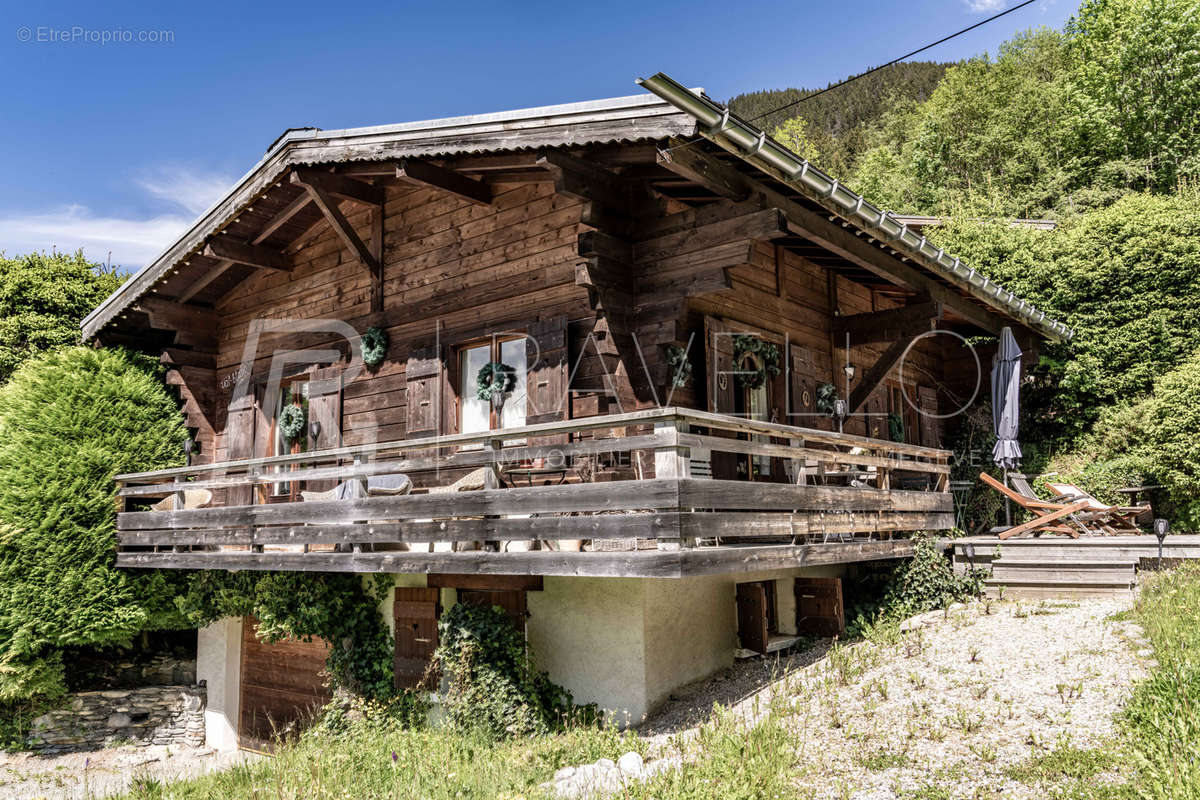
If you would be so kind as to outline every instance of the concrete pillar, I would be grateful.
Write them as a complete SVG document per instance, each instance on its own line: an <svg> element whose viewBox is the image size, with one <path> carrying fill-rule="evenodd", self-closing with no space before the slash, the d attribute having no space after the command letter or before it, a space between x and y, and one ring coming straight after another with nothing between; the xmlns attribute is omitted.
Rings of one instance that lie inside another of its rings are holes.
<svg viewBox="0 0 1200 800"><path fill-rule="evenodd" d="M240 694L241 645L243 632L243 620L239 618L225 618L199 630L197 646L197 680L207 685L207 703L205 711L205 745L223 752L237 749Z"/></svg>

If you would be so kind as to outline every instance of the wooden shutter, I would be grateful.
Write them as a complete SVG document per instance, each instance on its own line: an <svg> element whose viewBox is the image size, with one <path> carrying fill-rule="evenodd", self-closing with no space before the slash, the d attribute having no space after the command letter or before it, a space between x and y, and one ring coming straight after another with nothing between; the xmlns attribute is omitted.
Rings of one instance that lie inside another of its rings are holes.
<svg viewBox="0 0 1200 800"><path fill-rule="evenodd" d="M732 329L725 321L708 315L705 319L706 391L708 399L708 410L715 413L734 414L736 410L735 395L737 388L736 377L731 373L734 369L733 344L732 336L728 335ZM737 479L737 455L732 453L712 452L712 476L716 479ZM714 431L712 435L729 437L734 435L723 431Z"/></svg>
<svg viewBox="0 0 1200 800"><path fill-rule="evenodd" d="M930 387L918 387L918 404L920 411L918 418L919 433L920 437L919 442L922 446L931 447L941 447L941 420L935 416L940 413L937 391Z"/></svg>
<svg viewBox="0 0 1200 800"><path fill-rule="evenodd" d="M406 588L397 587L395 591L394 616L395 641L394 676L396 689L417 688L425 676L432 656L438 644L437 620L440 615L439 590L435 588Z"/></svg>
<svg viewBox="0 0 1200 800"><path fill-rule="evenodd" d="M406 367L406 427L405 438L409 439L435 435L440 432L439 419L439 407L443 399L440 389L442 384L441 363L437 346L415 349L410 353Z"/></svg>
<svg viewBox="0 0 1200 800"><path fill-rule="evenodd" d="M831 637L843 635L845 630L841 578L795 578L794 591L796 602L796 617L797 633Z"/></svg>
<svg viewBox="0 0 1200 800"><path fill-rule="evenodd" d="M316 370L311 373L308 411L309 429L305 434L308 440L307 447L308 451L333 449L342 446L342 369L339 365ZM325 491L335 487L338 481L332 479L320 481L307 481L304 488L315 491ZM311 433L311 422L320 422L320 434L315 439Z"/></svg>
<svg viewBox="0 0 1200 800"><path fill-rule="evenodd" d="M885 387L880 386L870 395L864 405L864 412L865 435L871 438L885 440L890 438L888 426L886 391Z"/></svg>
<svg viewBox="0 0 1200 800"><path fill-rule="evenodd" d="M227 414L224 436L227 460L233 461L254 458L257 454L254 449L257 424L260 415L254 391L250 391L243 397L230 404ZM253 502L253 486L240 486L226 489L225 505L246 505Z"/></svg>
<svg viewBox="0 0 1200 800"><path fill-rule="evenodd" d="M527 334L531 341L527 341L527 425L564 420L568 414L566 395L568 374L567 323L565 314L528 325Z"/></svg>
<svg viewBox="0 0 1200 800"><path fill-rule="evenodd" d="M736 596L739 638L743 648L765 655L769 638L768 629L767 594L762 582L736 584Z"/></svg>

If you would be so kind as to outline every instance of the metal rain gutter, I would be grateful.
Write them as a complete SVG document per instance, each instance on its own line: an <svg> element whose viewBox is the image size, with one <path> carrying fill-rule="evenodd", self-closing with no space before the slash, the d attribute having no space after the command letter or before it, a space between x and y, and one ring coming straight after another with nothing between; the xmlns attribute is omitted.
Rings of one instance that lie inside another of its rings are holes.
<svg viewBox="0 0 1200 800"><path fill-rule="evenodd" d="M1069 341L1075 333L1065 325L1050 318L1043 312L928 242L926 238L844 186L837 180L777 143L762 130L732 115L728 108L697 94L660 72L649 79L637 79L639 85L694 117L709 136L721 138L732 144L747 158L757 158L789 177L789 182L804 193L831 201L847 220L856 217L880 240L920 261L936 273L969 290L971 294L992 307L997 308L1055 339Z"/></svg>

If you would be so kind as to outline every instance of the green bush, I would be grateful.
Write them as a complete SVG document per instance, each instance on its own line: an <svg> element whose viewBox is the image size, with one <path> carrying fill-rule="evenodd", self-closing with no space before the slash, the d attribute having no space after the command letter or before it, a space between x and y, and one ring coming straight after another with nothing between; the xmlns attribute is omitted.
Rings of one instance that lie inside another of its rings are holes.
<svg viewBox="0 0 1200 800"><path fill-rule="evenodd" d="M0 383L6 380L22 362L45 351L77 343L80 337L79 322L95 307L122 284L124 278L101 266L87 261L80 251L70 255L62 253L33 253L8 259L0 253Z"/></svg>
<svg viewBox="0 0 1200 800"><path fill-rule="evenodd" d="M958 574L954 572L951 563L932 536L919 536L914 540L915 550L913 557L896 563L886 575L872 577L872 583L882 587L882 596L876 594L879 600L859 599L848 613L847 635L854 638L881 624L892 623L923 612L946 607L955 602L962 602L981 593L986 570L977 569Z"/></svg>
<svg viewBox="0 0 1200 800"><path fill-rule="evenodd" d="M570 694L550 681L547 674L535 668L523 637L501 608L457 603L439 621L439 645L433 661L449 684L443 698L447 720L454 729L499 738L539 734L561 729L573 716L595 717L594 710L574 709Z"/></svg>
<svg viewBox="0 0 1200 800"><path fill-rule="evenodd" d="M176 402L161 382L155 364L118 349L71 347L26 362L0 390L0 703L21 702L62 692L63 678L59 647L124 643L143 630L186 626L173 605L179 578L170 571L125 571L115 569L114 473L178 466L186 433Z"/></svg>
<svg viewBox="0 0 1200 800"><path fill-rule="evenodd" d="M1191 187L1171 196L1129 195L1108 208L1072 217L1050 232L961 219L929 233L937 243L1071 327L1076 333L1071 343L1044 346L1021 398L1030 416L1022 420L1021 441L1042 445L1074 440L1089 429L1105 409L1145 395L1159 377L1177 366L1200 348L1200 218L1195 210L1200 201L1200 190Z"/></svg>
<svg viewBox="0 0 1200 800"><path fill-rule="evenodd" d="M395 693L393 687L393 640L378 607L394 583L391 575L381 574L365 578L354 574L299 572L236 573L216 571L200 571L190 574L186 591L179 599L179 606L190 622L200 627L225 617L250 615L259 619L258 636L268 642L288 638L310 640L315 636L331 644L326 666L333 687L371 700L389 700Z"/></svg>

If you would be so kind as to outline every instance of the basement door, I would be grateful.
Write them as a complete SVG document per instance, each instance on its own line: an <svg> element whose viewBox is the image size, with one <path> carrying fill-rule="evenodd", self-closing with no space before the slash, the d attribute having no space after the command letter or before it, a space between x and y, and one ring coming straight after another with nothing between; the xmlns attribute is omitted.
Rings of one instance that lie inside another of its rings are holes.
<svg viewBox="0 0 1200 800"><path fill-rule="evenodd" d="M414 588L397 587L395 591L394 616L395 641L394 676L396 689L417 689L425 677L433 654L438 644L438 619L440 615L439 592L438 588Z"/></svg>
<svg viewBox="0 0 1200 800"><path fill-rule="evenodd" d="M329 701L331 693L325 683L324 671L328 646L324 641L315 638L310 642L289 639L267 644L256 637L257 620L247 617L243 625L239 717L239 746L246 749L270 751L273 738L298 734L311 720L315 712Z"/></svg>

